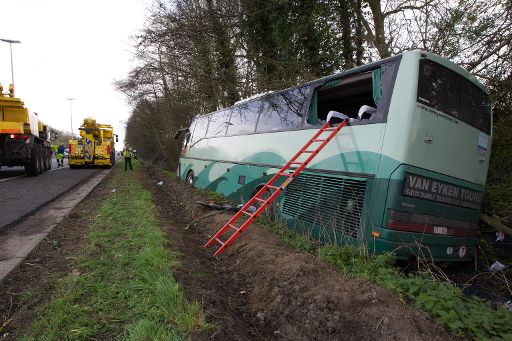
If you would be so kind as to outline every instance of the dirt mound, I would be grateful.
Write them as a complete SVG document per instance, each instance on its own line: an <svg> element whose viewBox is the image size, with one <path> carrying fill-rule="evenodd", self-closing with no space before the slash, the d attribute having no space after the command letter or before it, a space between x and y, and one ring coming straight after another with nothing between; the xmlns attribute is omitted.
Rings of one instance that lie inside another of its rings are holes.
<svg viewBox="0 0 512 341"><path fill-rule="evenodd" d="M363 280L344 277L318 258L297 252L284 245L270 232L254 226L245 233L219 258L212 257L214 249L203 249L202 244L231 217L229 213L222 213L209 218L193 227L185 229L190 221L211 211L196 204L196 200L205 200L199 193L184 183L171 181L157 170L149 169L149 179L145 178L146 184L153 190L162 220L165 224L172 246L182 253L183 265L175 275L183 285L187 296L202 303L217 330L196 337L222 340L229 339L264 339L324 340L340 339L425 340L453 338L424 313L415 310L387 291ZM163 186L155 185L161 180L165 180Z"/></svg>

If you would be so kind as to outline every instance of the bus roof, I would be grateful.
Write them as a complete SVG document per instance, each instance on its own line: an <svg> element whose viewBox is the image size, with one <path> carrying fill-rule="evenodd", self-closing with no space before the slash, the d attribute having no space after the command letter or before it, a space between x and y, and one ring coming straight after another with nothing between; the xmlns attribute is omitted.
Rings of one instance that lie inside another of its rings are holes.
<svg viewBox="0 0 512 341"><path fill-rule="evenodd" d="M443 57L433 53L417 49L414 50L405 51L400 54L386 58L363 65L327 76L309 81L304 83L280 90L260 93L239 101L230 106L206 113L194 115L195 117L212 115L220 111L246 104L266 97L283 93L302 87L316 84L320 85L333 80L343 77L351 76L351 75L368 71L374 69L378 66L402 58L402 55L411 54L416 54L421 57L425 57L445 66L457 73L470 80L485 92L488 93L476 77L460 66Z"/></svg>

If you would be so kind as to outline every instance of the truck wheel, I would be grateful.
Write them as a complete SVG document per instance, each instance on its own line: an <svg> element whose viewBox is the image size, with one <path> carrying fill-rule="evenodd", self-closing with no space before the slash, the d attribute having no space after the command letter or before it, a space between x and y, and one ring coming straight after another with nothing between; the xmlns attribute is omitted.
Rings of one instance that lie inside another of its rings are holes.
<svg viewBox="0 0 512 341"><path fill-rule="evenodd" d="M30 162L26 164L25 165L25 171L28 176L36 176L39 174L40 170L39 165L40 167L39 158L39 150L37 145L34 145L31 151L31 155Z"/></svg>
<svg viewBox="0 0 512 341"><path fill-rule="evenodd" d="M45 172L49 170L48 159L44 148L42 148L42 158L43 168L43 172Z"/></svg>
<svg viewBox="0 0 512 341"><path fill-rule="evenodd" d="M43 154L43 151L41 146L37 146L38 150L39 169L39 173L42 174L45 170Z"/></svg>

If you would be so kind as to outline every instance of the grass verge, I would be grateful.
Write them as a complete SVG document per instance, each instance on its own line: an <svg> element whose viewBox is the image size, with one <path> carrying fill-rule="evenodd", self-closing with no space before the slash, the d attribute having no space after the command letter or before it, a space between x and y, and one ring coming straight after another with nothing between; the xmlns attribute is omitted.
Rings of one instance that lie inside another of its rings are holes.
<svg viewBox="0 0 512 341"><path fill-rule="evenodd" d="M344 246L326 245L321 245L310 240L304 236L289 229L281 223L271 222L265 218L260 218L258 224L274 233L286 244L298 251L313 254L332 265L343 274L350 276L364 278L397 294L414 302L416 308L428 313L455 335L467 338L484 340L495 339L512 340L512 313L502 308L494 309L487 301L474 297L467 297L457 288L448 283L437 280L427 271L405 274L398 267L394 266L394 257L390 254L386 254L374 256L357 247L349 245Z"/></svg>
<svg viewBox="0 0 512 341"><path fill-rule="evenodd" d="M165 169L162 169L162 173L167 176L173 179L175 179L177 176L176 172Z"/></svg>
<svg viewBox="0 0 512 341"><path fill-rule="evenodd" d="M40 309L37 318L25 340L113 339L134 340L185 340L190 333L201 331L208 328L202 307L195 303L188 303L180 286L172 276L171 270L179 264L176 257L166 249L166 237L158 225L151 193L143 188L137 178L139 163L134 161L135 172L124 173L119 166L113 170L114 174L113 185L115 189L100 207L92 223L92 227L86 236L87 244L76 261L76 270L71 274L59 280L57 292L51 300Z"/></svg>

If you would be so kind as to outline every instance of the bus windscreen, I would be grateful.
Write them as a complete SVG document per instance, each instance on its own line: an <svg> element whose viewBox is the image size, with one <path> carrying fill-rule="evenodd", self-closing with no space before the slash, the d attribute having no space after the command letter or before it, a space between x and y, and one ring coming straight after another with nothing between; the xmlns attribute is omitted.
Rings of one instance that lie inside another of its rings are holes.
<svg viewBox="0 0 512 341"><path fill-rule="evenodd" d="M471 81L457 73L439 64L427 59L421 59L420 63L417 98L417 101L432 108L442 112L462 121L490 135L491 123L491 106L489 96L481 89Z"/></svg>

